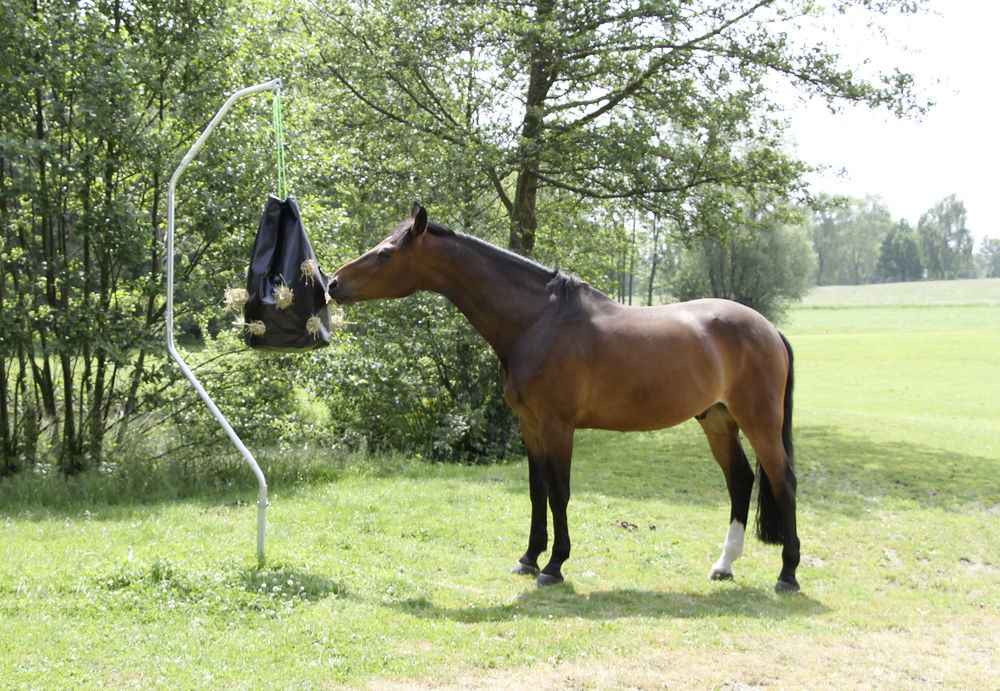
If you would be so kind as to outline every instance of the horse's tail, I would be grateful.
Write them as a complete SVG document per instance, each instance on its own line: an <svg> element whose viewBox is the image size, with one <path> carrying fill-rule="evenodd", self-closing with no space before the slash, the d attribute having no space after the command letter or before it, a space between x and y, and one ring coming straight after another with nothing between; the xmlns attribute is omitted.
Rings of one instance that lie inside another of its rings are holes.
<svg viewBox="0 0 1000 691"><path fill-rule="evenodd" d="M764 543L783 544L785 536L784 523L780 508L774 496L770 481L758 459L759 481L756 526L758 536ZM782 441L786 456L786 472L792 492L795 492L796 482L793 465L792 421L794 373L792 348L784 335L779 333L788 355L788 367L783 404L783 420L781 430Z"/></svg>

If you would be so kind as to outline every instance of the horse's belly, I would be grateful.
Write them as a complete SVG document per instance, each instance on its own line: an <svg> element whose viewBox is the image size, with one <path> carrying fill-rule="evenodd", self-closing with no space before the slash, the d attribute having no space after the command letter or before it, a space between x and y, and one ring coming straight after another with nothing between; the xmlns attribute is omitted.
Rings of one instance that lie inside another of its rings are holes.
<svg viewBox="0 0 1000 691"><path fill-rule="evenodd" d="M717 393L694 382L684 382L679 386L655 377L650 377L637 380L619 379L590 392L587 403L581 407L576 426L621 431L648 431L675 426L703 412L718 401Z"/></svg>

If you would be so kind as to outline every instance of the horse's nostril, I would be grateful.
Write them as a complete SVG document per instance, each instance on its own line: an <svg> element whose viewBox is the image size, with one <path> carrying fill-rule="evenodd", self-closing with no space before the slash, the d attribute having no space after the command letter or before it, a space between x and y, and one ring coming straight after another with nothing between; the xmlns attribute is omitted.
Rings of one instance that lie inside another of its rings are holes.
<svg viewBox="0 0 1000 691"><path fill-rule="evenodd" d="M339 280L335 277L334 277L330 279L328 286L328 290L332 291L332 290L336 289L339 283Z"/></svg>

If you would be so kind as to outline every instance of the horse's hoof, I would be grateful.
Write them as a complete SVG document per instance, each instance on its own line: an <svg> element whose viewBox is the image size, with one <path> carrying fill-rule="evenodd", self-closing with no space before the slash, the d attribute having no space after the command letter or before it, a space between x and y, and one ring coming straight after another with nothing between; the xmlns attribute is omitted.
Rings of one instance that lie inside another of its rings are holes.
<svg viewBox="0 0 1000 691"><path fill-rule="evenodd" d="M564 579L561 575L555 576L545 573L540 573L535 582L537 587L556 585L564 582Z"/></svg>
<svg viewBox="0 0 1000 691"><path fill-rule="evenodd" d="M774 589L777 594L790 594L799 592L800 588L799 584L796 582L790 582L778 579Z"/></svg>
<svg viewBox="0 0 1000 691"><path fill-rule="evenodd" d="M718 581L725 580L732 580L734 576L732 572L730 571L727 572L713 569L710 574L710 579Z"/></svg>
<svg viewBox="0 0 1000 691"><path fill-rule="evenodd" d="M518 562L518 564L509 572L514 575L531 576L536 576L541 572L538 566L531 565Z"/></svg>

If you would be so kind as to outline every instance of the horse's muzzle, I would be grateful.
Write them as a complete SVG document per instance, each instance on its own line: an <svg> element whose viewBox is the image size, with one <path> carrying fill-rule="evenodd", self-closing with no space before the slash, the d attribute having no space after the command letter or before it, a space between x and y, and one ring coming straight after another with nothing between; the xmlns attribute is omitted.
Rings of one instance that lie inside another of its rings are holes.
<svg viewBox="0 0 1000 691"><path fill-rule="evenodd" d="M330 279L328 286L327 292L332 301L340 305L346 306L351 304L355 301L349 292L340 282L336 275Z"/></svg>

